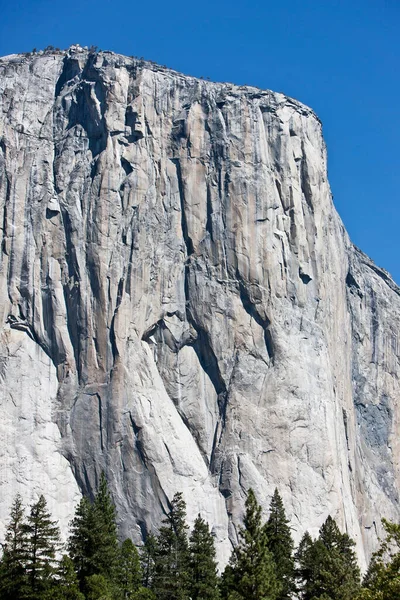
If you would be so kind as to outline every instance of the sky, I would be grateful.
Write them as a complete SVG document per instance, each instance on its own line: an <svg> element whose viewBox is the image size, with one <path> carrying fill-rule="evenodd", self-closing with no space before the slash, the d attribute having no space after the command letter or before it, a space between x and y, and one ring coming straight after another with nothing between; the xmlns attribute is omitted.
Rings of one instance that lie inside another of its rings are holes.
<svg viewBox="0 0 400 600"><path fill-rule="evenodd" d="M50 45L62 48L78 43L152 60L190 75L208 77L212 80L252 85L285 93L312 107L321 119L328 150L328 173L336 207L354 243L392 274L400 285L400 236L398 231L400 222L400 0L269 0L240 2L236 0L167 1L84 0L68 3L64 0L0 0L0 55L40 49Z"/></svg>

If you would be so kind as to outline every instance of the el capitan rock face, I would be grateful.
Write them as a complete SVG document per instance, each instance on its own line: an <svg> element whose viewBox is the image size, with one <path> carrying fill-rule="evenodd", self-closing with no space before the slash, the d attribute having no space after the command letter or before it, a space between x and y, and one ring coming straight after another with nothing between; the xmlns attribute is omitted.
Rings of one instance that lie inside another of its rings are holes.
<svg viewBox="0 0 400 600"><path fill-rule="evenodd" d="M199 511L214 527L221 561L227 560L242 514L246 490L251 486L266 510L275 486L281 491L297 540L306 528L314 535L329 513L356 539L362 562L375 546L380 516L399 519L399 359L400 291L387 274L352 245L332 204L326 169L326 153L319 120L309 108L283 95L254 88L205 82L145 62L110 53L93 54L73 47L68 52L29 56L15 55L0 59L0 436L0 517L3 527L15 492L20 491L27 503L43 490L64 531L82 491L92 493L102 469L106 472L117 507L122 531L137 540L156 525L176 490L184 493L191 521Z"/></svg>

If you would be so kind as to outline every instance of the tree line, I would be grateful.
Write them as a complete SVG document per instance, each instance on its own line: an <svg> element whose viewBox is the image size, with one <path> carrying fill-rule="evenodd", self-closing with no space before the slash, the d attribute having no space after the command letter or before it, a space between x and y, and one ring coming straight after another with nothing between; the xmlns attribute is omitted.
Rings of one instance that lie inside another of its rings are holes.
<svg viewBox="0 0 400 600"><path fill-rule="evenodd" d="M66 545L61 545L58 525L52 519L43 496L25 513L21 497L17 494L11 509L0 561L0 600L289 600L295 598L302 600L400 600L400 525L383 520L386 536L372 559L362 584L352 538L340 531L335 521L329 515L315 540L306 532L296 549L282 500L277 489L272 497L267 522L262 522L262 510L252 489L248 491L243 525L238 532L238 542L224 571L218 574L214 538L208 525L199 514L190 532L186 520L186 506L181 493L174 495L170 508L156 535L150 534L138 550L129 538L119 544L115 508L103 474L93 501L84 497L77 506Z"/></svg>

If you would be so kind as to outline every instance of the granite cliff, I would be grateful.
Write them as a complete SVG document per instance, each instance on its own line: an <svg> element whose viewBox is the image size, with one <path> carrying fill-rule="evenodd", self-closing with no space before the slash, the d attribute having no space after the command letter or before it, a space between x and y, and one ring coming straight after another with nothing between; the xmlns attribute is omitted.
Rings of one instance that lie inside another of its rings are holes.
<svg viewBox="0 0 400 600"><path fill-rule="evenodd" d="M314 535L329 513L356 539L362 564L376 544L380 516L399 519L399 360L400 290L390 277L352 244L333 206L327 175L326 152L318 118L308 107L279 93L200 80L142 61L107 52L93 53L74 46L67 51L0 58L0 521L3 527L14 495L19 490L27 503L43 490L64 531L82 492L93 493L102 469L106 472L117 507L122 531L137 540L157 523L175 491L184 491L190 520L199 512L214 526L220 560L225 562L242 515L246 490L252 486L265 508L276 485L281 491L297 540L307 527Z"/></svg>

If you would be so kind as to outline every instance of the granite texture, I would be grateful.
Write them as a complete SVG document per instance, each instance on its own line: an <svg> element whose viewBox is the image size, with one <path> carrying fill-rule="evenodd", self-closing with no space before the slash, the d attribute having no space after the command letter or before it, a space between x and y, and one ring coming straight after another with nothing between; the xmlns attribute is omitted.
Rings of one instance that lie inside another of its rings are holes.
<svg viewBox="0 0 400 600"><path fill-rule="evenodd" d="M27 503L43 490L64 531L82 491L92 494L102 470L106 472L117 507L122 533L137 540L156 527L175 491L183 491L191 523L199 511L214 528L221 565L226 561L242 517L246 490L252 486L266 511L275 486L280 489L297 541L306 528L314 535L329 513L356 539L362 565L376 546L380 516L399 519L399 351L400 291L388 274L352 245L331 201L321 123L311 109L284 95L245 86L207 82L142 61L107 52L91 53L77 46L65 51L28 56L14 55L0 59L0 431L0 521L3 528L15 492L20 491Z"/></svg>

